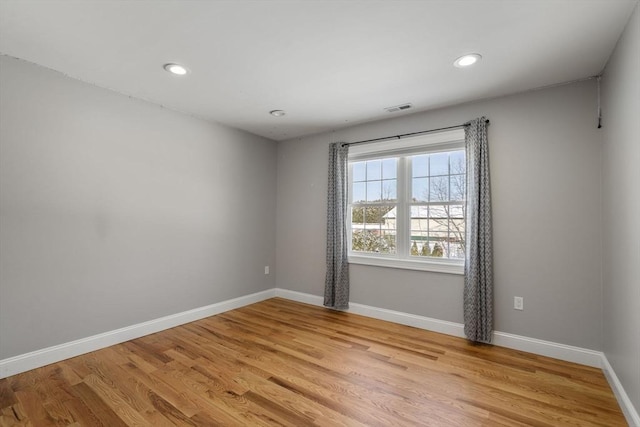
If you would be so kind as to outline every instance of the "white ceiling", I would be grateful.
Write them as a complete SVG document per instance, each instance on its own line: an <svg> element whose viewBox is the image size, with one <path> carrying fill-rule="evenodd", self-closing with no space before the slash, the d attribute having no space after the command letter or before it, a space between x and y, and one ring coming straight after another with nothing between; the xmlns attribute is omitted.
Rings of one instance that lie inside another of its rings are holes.
<svg viewBox="0 0 640 427"><path fill-rule="evenodd" d="M0 0L0 52L60 71L78 79L171 108L277 140L306 135L358 123L541 87L600 74L638 0L522 0L334 1L274 0L192 1ZM470 69L457 69L451 65L458 56L471 52L481 53L485 59ZM187 77L172 76L161 68L166 62L178 62L193 70ZM386 113L383 108L409 102L415 106L410 112ZM287 110L287 116L276 119L267 113L275 109Z"/></svg>

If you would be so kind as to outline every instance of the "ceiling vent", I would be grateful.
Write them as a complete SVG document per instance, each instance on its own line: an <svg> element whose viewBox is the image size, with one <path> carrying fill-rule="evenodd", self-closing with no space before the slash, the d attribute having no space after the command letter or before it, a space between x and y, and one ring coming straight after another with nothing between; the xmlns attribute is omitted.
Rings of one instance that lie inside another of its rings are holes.
<svg viewBox="0 0 640 427"><path fill-rule="evenodd" d="M385 110L390 113L407 110L412 108L413 107L411 103L407 103L401 105L390 107L386 107Z"/></svg>

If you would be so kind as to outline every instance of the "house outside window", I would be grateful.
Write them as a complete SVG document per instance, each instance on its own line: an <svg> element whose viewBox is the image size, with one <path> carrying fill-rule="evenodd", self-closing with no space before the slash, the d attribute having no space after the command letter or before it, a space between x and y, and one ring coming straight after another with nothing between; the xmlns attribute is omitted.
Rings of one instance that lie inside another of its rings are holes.
<svg viewBox="0 0 640 427"><path fill-rule="evenodd" d="M465 248L465 203L466 163L464 147L464 130L457 130L351 147L349 155L349 208L348 223L350 263L463 274Z"/></svg>

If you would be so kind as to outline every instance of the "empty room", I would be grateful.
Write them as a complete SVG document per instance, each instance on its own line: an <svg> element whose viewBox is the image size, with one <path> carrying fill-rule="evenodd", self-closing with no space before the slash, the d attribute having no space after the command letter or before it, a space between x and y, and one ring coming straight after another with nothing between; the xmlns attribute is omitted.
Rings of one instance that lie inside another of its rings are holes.
<svg viewBox="0 0 640 427"><path fill-rule="evenodd" d="M541 426L640 426L640 131L640 5L633 0L0 0L0 426Z"/></svg>

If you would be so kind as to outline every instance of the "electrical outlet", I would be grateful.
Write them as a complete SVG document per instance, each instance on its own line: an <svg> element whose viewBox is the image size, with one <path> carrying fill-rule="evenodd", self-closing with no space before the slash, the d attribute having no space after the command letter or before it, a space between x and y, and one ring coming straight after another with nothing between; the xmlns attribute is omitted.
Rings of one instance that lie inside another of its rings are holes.
<svg viewBox="0 0 640 427"><path fill-rule="evenodd" d="M265 266L264 269L264 274L267 275L268 275L270 271L269 266Z"/></svg>
<svg viewBox="0 0 640 427"><path fill-rule="evenodd" d="M523 297L519 297L518 296L514 297L514 309L519 310L523 310L524 308Z"/></svg>

